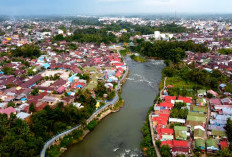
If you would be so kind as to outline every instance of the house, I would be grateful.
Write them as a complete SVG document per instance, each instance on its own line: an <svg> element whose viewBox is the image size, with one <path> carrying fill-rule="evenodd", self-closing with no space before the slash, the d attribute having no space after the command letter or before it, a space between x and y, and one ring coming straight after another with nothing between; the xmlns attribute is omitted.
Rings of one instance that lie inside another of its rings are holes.
<svg viewBox="0 0 232 157"><path fill-rule="evenodd" d="M207 139L206 142L206 148L208 153L216 153L214 152L219 151L219 145L218 147L219 141L216 139Z"/></svg>
<svg viewBox="0 0 232 157"><path fill-rule="evenodd" d="M204 127L206 122L206 117L208 117L204 114L200 113L189 112L187 118L187 123L186 121L187 126L195 126L199 125Z"/></svg>
<svg viewBox="0 0 232 157"><path fill-rule="evenodd" d="M167 102L163 102L158 105L159 106L166 109L170 109L171 110L174 106L174 104Z"/></svg>
<svg viewBox="0 0 232 157"><path fill-rule="evenodd" d="M225 105L232 105L232 100L231 99L227 97L228 98L225 98L221 99L222 104Z"/></svg>
<svg viewBox="0 0 232 157"><path fill-rule="evenodd" d="M57 103L58 99L57 97L49 96L45 96L40 100L43 102L45 102L49 104L49 105L53 105Z"/></svg>
<svg viewBox="0 0 232 157"><path fill-rule="evenodd" d="M206 103L206 99L202 98L201 99L197 99L196 101L196 105L199 106L205 106L207 102Z"/></svg>
<svg viewBox="0 0 232 157"><path fill-rule="evenodd" d="M181 141L177 140L173 140L173 144L172 153L175 157L177 154L185 154L186 155L190 153L190 148L187 141L183 141L179 140Z"/></svg>
<svg viewBox="0 0 232 157"><path fill-rule="evenodd" d="M63 86L62 86L58 88L57 91L60 95L61 94L65 91L65 87Z"/></svg>
<svg viewBox="0 0 232 157"><path fill-rule="evenodd" d="M187 136L191 136L190 135L187 131L188 131L188 128L185 126L174 126L175 135L175 139L178 140L187 140Z"/></svg>
<svg viewBox="0 0 232 157"><path fill-rule="evenodd" d="M168 140L164 141L161 141L161 146L166 145L167 145L171 148L173 148L173 140Z"/></svg>
<svg viewBox="0 0 232 157"><path fill-rule="evenodd" d="M190 97L183 97L179 96L178 99L179 101L183 101L181 102L188 104L186 105L191 105L192 103L192 98Z"/></svg>
<svg viewBox="0 0 232 157"><path fill-rule="evenodd" d="M185 124L186 120L185 122L185 119L171 118L169 118L169 123L178 123Z"/></svg>
<svg viewBox="0 0 232 157"><path fill-rule="evenodd" d="M164 99L165 102L170 102L171 104L171 101L176 100L176 96L165 96Z"/></svg>
<svg viewBox="0 0 232 157"><path fill-rule="evenodd" d="M30 116L31 115L25 112L20 112L15 116L18 118L24 120Z"/></svg>
<svg viewBox="0 0 232 157"><path fill-rule="evenodd" d="M173 140L173 129L165 128L159 128L161 129L157 129L157 134L159 134L160 140L163 141L169 140Z"/></svg>
<svg viewBox="0 0 232 157"><path fill-rule="evenodd" d="M202 139L196 139L195 142L195 149L198 148L203 152L205 152L205 141Z"/></svg>
<svg viewBox="0 0 232 157"><path fill-rule="evenodd" d="M0 113L2 114L6 114L8 117L9 118L11 114L16 114L16 110L12 107L9 107L5 109L0 109Z"/></svg>
<svg viewBox="0 0 232 157"><path fill-rule="evenodd" d="M228 142L226 141L220 141L220 148L221 150L226 149L228 149Z"/></svg>
<svg viewBox="0 0 232 157"><path fill-rule="evenodd" d="M205 135L205 129L197 128L195 129L194 130L194 140L199 139L204 139Z"/></svg>
<svg viewBox="0 0 232 157"><path fill-rule="evenodd" d="M211 98L213 99L210 99L210 103L212 106L217 105L221 105L221 103L220 99L215 98Z"/></svg>
<svg viewBox="0 0 232 157"><path fill-rule="evenodd" d="M198 97L202 98L207 96L206 90L198 90L197 93L198 93Z"/></svg>
<svg viewBox="0 0 232 157"><path fill-rule="evenodd" d="M215 138L219 139L223 138L227 138L226 132L225 131L217 130L212 130L210 135L211 135Z"/></svg>

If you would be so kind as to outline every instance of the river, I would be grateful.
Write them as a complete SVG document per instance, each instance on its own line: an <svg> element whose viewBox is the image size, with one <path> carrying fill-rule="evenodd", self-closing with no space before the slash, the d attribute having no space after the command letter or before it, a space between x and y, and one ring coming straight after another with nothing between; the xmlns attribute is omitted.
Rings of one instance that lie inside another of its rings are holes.
<svg viewBox="0 0 232 157"><path fill-rule="evenodd" d="M161 72L165 65L164 65L162 61L149 60L148 62L143 63L139 63L135 62L128 57L126 57L127 64L130 69L130 74L126 82L123 86L121 95L125 102L124 107L118 112L111 114L101 121L95 129L81 142L69 148L61 157L132 157L141 156L140 145L141 140L142 136L141 129L145 120L146 114L148 109L153 103L153 101L159 92L159 83L161 79Z"/></svg>

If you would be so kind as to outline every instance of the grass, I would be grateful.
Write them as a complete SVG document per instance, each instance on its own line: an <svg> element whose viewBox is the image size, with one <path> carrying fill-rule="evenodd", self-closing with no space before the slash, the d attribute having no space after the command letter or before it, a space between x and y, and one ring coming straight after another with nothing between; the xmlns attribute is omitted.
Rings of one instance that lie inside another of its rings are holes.
<svg viewBox="0 0 232 157"><path fill-rule="evenodd" d="M121 57L122 55L123 57L128 54L130 54L130 50L127 48L123 50L120 50Z"/></svg>
<svg viewBox="0 0 232 157"><path fill-rule="evenodd" d="M196 84L191 82L187 82L181 78L177 76L173 77L168 77L166 81L166 85L172 85L176 88L180 88L191 89L195 87L196 85Z"/></svg>
<svg viewBox="0 0 232 157"><path fill-rule="evenodd" d="M124 102L124 100L120 98L120 99L116 105L114 105L113 110L117 111L118 110L123 106Z"/></svg>
<svg viewBox="0 0 232 157"><path fill-rule="evenodd" d="M140 56L133 55L129 56L132 57L130 58L137 62L142 62L140 63L145 62L147 61L144 57Z"/></svg>

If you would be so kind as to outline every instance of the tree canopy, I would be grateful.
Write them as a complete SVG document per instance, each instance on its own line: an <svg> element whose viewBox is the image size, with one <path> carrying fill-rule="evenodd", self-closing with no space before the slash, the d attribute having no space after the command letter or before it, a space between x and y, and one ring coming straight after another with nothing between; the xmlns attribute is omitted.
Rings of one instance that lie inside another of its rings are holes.
<svg viewBox="0 0 232 157"><path fill-rule="evenodd" d="M153 43L144 41L139 41L137 46L133 49L142 55L150 57L155 57L166 60L170 60L174 62L178 62L179 61L185 57L185 51L202 52L207 52L208 50L204 45L200 44L195 44L191 41L185 42L173 41L169 42L165 41L154 41Z"/></svg>
<svg viewBox="0 0 232 157"><path fill-rule="evenodd" d="M18 47L14 50L12 51L11 56L16 57L21 57L28 58L26 57L32 58L36 58L40 56L42 54L38 46L26 44L21 47Z"/></svg>

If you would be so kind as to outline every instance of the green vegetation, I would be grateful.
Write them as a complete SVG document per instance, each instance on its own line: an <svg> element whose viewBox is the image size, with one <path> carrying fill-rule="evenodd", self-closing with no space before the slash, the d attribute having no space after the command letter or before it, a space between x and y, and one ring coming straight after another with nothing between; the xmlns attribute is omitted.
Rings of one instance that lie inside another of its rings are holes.
<svg viewBox="0 0 232 157"><path fill-rule="evenodd" d="M156 144L160 152L161 156L167 157L171 157L171 150L169 146L167 145L165 145L161 146L161 141L156 141Z"/></svg>
<svg viewBox="0 0 232 157"><path fill-rule="evenodd" d="M5 33L1 28L0 30L0 36L6 35L5 34Z"/></svg>
<svg viewBox="0 0 232 157"><path fill-rule="evenodd" d="M172 24L167 24L159 27L154 29L157 30L161 32L178 33L182 33L185 32L192 31L194 30L189 30L186 28L178 25L174 23L170 23Z"/></svg>
<svg viewBox="0 0 232 157"><path fill-rule="evenodd" d="M83 130L75 130L70 134L65 136L58 145L55 145L51 146L49 150L47 151L46 152L46 157L57 157L61 155L62 153L61 148L65 149L66 148L67 148L73 144L75 144L81 141L84 134Z"/></svg>
<svg viewBox="0 0 232 157"><path fill-rule="evenodd" d="M103 42L107 44L114 43L116 43L116 36L113 34L106 31L102 29L89 28L87 29L79 29L75 30L74 34L73 35L66 38L65 40L70 41L75 41L83 43L87 42L91 42L99 44ZM56 40L56 38L53 39ZM61 37L60 39L62 39Z"/></svg>
<svg viewBox="0 0 232 157"><path fill-rule="evenodd" d="M108 25L103 28L109 31L115 31L117 32L123 29L126 29L129 33L138 34L142 34L146 35L149 34L153 34L155 30L156 31L166 32L175 33L190 32L194 31L181 26L174 24L176 23L169 24L158 26L152 26L146 25L148 26L134 25L130 24L132 23L123 22L119 22L119 23Z"/></svg>
<svg viewBox="0 0 232 157"><path fill-rule="evenodd" d="M29 112L35 112L36 111L35 106L32 102L29 106Z"/></svg>
<svg viewBox="0 0 232 157"><path fill-rule="evenodd" d="M134 51L139 53L144 56L151 57L155 57L166 60L169 60L175 63L180 62L185 56L185 51L202 52L207 52L208 50L204 45L200 44L195 44L191 41L185 42L171 41L173 42L161 41L154 41L153 43L140 40L142 41L139 41L137 46L134 49Z"/></svg>
<svg viewBox="0 0 232 157"><path fill-rule="evenodd" d="M219 86L220 82L228 82L228 78L222 74L219 70L213 70L213 72L211 73L207 72L207 71L195 68L195 65L191 65L189 66L182 64L172 64L164 69L162 73L164 77L170 77L172 78L171 81L168 79L167 85L170 84L177 88L183 89L183 88L196 90L204 87L208 89L212 89L217 91Z"/></svg>
<svg viewBox="0 0 232 157"><path fill-rule="evenodd" d="M231 152L232 150L232 120L231 119L227 119L226 129L225 127L226 131L226 132L228 139L228 140L230 143L229 148Z"/></svg>
<svg viewBox="0 0 232 157"><path fill-rule="evenodd" d="M116 95L115 91L113 91L109 93L107 97L107 100L112 100L115 96Z"/></svg>
<svg viewBox="0 0 232 157"><path fill-rule="evenodd" d="M91 131L94 130L95 127L97 126L98 122L97 120L92 120L86 127L87 129Z"/></svg>
<svg viewBox="0 0 232 157"><path fill-rule="evenodd" d="M103 95L107 93L107 91L106 87L105 87L103 82L100 81L99 80L96 88L95 91L97 93L96 96L99 97L103 97Z"/></svg>
<svg viewBox="0 0 232 157"><path fill-rule="evenodd" d="M7 107L16 107L15 103L11 101L11 102L8 103Z"/></svg>
<svg viewBox="0 0 232 157"><path fill-rule="evenodd" d="M130 51L128 48L123 49L125 50L120 50L121 57L122 55L123 57L131 52Z"/></svg>
<svg viewBox="0 0 232 157"><path fill-rule="evenodd" d="M87 18L81 17L77 17L76 19L72 20L72 24L77 25L98 25L96 26L101 25L102 25L101 22L98 21L98 18L91 17Z"/></svg>
<svg viewBox="0 0 232 157"><path fill-rule="evenodd" d="M5 66L2 68L2 72L3 71L5 75L14 75L14 73L15 69L11 67Z"/></svg>
<svg viewBox="0 0 232 157"><path fill-rule="evenodd" d="M153 106L152 106L147 113L147 117L145 122L142 128L142 131L143 137L142 141L140 145L141 149L142 150L144 155L148 157L155 157L157 156L153 145L152 140L150 129L149 122L149 115L152 110L153 110Z"/></svg>
<svg viewBox="0 0 232 157"><path fill-rule="evenodd" d="M14 49L10 55L12 57L21 57L28 58L26 57L32 58L36 58L40 56L42 54L38 46L25 44L26 45L21 46L23 47L17 47L15 50Z"/></svg>
<svg viewBox="0 0 232 157"><path fill-rule="evenodd" d="M31 91L31 95L35 96L39 94L39 90L36 88Z"/></svg>
<svg viewBox="0 0 232 157"><path fill-rule="evenodd" d="M232 49L220 49L218 52L222 54L227 55L232 54Z"/></svg>
<svg viewBox="0 0 232 157"><path fill-rule="evenodd" d="M64 36L61 34L57 34L59 35L54 36L53 40L56 41L61 41L65 40Z"/></svg>
<svg viewBox="0 0 232 157"><path fill-rule="evenodd" d="M124 103L124 101L120 96L119 100L116 105L115 104L113 110L116 111L120 109L123 105Z"/></svg>
<svg viewBox="0 0 232 157"><path fill-rule="evenodd" d="M0 156L5 156L3 157L10 156L25 157L29 157L38 155L41 150L43 146L43 141L42 137L34 136L34 134L31 130L30 126L25 121L18 119L17 119L15 115L11 115L10 119L4 114L0 114Z"/></svg>
<svg viewBox="0 0 232 157"><path fill-rule="evenodd" d="M78 73L77 76L81 79L83 79L87 81L88 83L90 79L90 78L89 74L84 73L86 74L82 74Z"/></svg>
<svg viewBox="0 0 232 157"><path fill-rule="evenodd" d="M0 156L13 156L24 157L35 156L39 154L43 146L44 142L51 138L51 137L68 128L70 128L79 124L86 124L86 119L90 117L95 110L96 100L92 98L92 97L89 91L79 92L80 95L76 96L76 100L80 101L85 108L79 109L72 105L64 106L62 102L57 104L57 105L53 110L50 106L46 106L43 110L33 113L29 120L29 123L16 118L13 114L8 120L7 115L0 114ZM72 137L65 137L63 141L60 143L61 147L65 147L72 143L73 140ZM88 129L93 129L97 124L94 120L88 125ZM30 112L35 112L35 107L32 103L29 108ZM77 134L70 135L76 138L82 135L79 133L75 133ZM58 149L55 145L53 149Z"/></svg>
<svg viewBox="0 0 232 157"><path fill-rule="evenodd" d="M184 103L175 103L175 104L171 111L170 116L170 117L175 118L186 119L188 114L188 109L186 108L183 109L181 108L186 106L186 104Z"/></svg>
<svg viewBox="0 0 232 157"><path fill-rule="evenodd" d="M145 58L141 56L137 56L133 54L134 55L129 56L132 57L130 58L137 62L146 62L146 59Z"/></svg>

